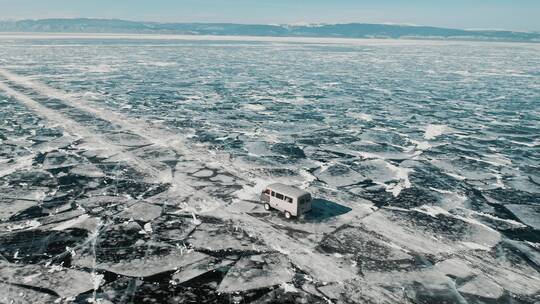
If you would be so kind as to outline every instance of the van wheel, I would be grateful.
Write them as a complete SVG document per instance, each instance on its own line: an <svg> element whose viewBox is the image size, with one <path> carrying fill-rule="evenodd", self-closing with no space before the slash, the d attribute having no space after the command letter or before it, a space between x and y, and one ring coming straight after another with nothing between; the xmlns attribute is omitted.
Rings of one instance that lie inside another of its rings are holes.
<svg viewBox="0 0 540 304"><path fill-rule="evenodd" d="M290 219L291 218L291 214L287 211L285 213L285 217L286 219Z"/></svg>
<svg viewBox="0 0 540 304"><path fill-rule="evenodd" d="M271 209L270 205L267 203L264 204L264 209L268 211Z"/></svg>

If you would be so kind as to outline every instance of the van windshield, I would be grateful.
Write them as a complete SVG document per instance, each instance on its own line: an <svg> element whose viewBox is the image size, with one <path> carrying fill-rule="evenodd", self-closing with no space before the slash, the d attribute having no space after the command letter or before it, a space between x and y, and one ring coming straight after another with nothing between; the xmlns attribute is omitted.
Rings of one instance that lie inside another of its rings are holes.
<svg viewBox="0 0 540 304"><path fill-rule="evenodd" d="M312 198L308 195L304 195L306 196L303 196L298 199L298 203L302 205L303 204L308 204L311 199Z"/></svg>

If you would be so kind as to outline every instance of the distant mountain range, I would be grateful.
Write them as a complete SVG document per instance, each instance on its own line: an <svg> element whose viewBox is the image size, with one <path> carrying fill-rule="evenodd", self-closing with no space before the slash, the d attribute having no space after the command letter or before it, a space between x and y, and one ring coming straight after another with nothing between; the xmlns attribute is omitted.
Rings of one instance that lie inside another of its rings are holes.
<svg viewBox="0 0 540 304"><path fill-rule="evenodd" d="M43 32L66 33L125 33L158 34L205 35L256 36L299 37L365 38L393 38L468 40L504 41L523 42L540 42L540 32L521 32L494 30L467 30L422 26L353 23L345 24L293 25L270 25L218 23L166 23L130 21L111 19L43 19L38 20L0 21L0 32Z"/></svg>

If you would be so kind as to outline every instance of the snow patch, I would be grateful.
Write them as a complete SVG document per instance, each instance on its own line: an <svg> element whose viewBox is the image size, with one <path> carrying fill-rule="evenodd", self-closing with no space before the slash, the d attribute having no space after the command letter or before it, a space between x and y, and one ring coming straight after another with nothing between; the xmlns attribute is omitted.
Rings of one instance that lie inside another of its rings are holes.
<svg viewBox="0 0 540 304"><path fill-rule="evenodd" d="M86 214L84 214L78 217L67 221L51 229L54 231L58 231L65 230L82 223L88 219L90 218L90 216Z"/></svg>
<svg viewBox="0 0 540 304"><path fill-rule="evenodd" d="M141 65L147 66L164 67L175 66L178 64L175 62L171 62L153 61L145 61L147 62L142 62Z"/></svg>
<svg viewBox="0 0 540 304"><path fill-rule="evenodd" d="M465 241L461 243L466 247L473 250L478 250L489 251L491 248L487 246L479 244L472 242L467 242Z"/></svg>
<svg viewBox="0 0 540 304"><path fill-rule="evenodd" d="M388 185L386 189L387 192L391 192L395 198L399 195L403 189L411 188L411 184L409 179L408 174L413 171L412 169L408 168L404 168L395 166L389 163L386 163L387 167L396 174L395 175L395 176L398 181L396 184Z"/></svg>
<svg viewBox="0 0 540 304"><path fill-rule="evenodd" d="M196 226L198 226L202 224L202 222L196 218L196 216L194 212L192 212L192 223Z"/></svg>
<svg viewBox="0 0 540 304"><path fill-rule="evenodd" d="M447 210L437 206L428 205L424 205L416 208L413 208L412 210L424 213L425 214L427 214L433 217L437 217L437 215L442 214L446 215L450 215Z"/></svg>
<svg viewBox="0 0 540 304"><path fill-rule="evenodd" d="M246 104L242 106L244 109L249 110L256 112L260 112L266 110L266 107L262 105L258 104Z"/></svg>
<svg viewBox="0 0 540 304"><path fill-rule="evenodd" d="M416 144L416 148L419 150L423 150L422 151L428 150L432 148L432 145L428 143L430 142L424 141L420 142L418 142L417 146Z"/></svg>
<svg viewBox="0 0 540 304"><path fill-rule="evenodd" d="M259 196L262 191L269 183L267 179L264 179L260 178L258 179L254 179L255 184L250 186L251 185L244 185L242 189L239 190L235 193L238 198L242 200L251 200L258 199Z"/></svg>
<svg viewBox="0 0 540 304"><path fill-rule="evenodd" d="M36 220L30 220L22 223L7 226L7 230L10 231L26 229L30 229L38 227L42 224Z"/></svg>
<svg viewBox="0 0 540 304"><path fill-rule="evenodd" d="M362 120L367 122L371 122L373 119L373 117L371 115L363 113L359 113L350 112L346 113L346 116L359 120Z"/></svg>
<svg viewBox="0 0 540 304"><path fill-rule="evenodd" d="M152 226L150 222L149 222L145 224L144 227L143 226L145 232L148 233L152 233L153 231Z"/></svg>
<svg viewBox="0 0 540 304"><path fill-rule="evenodd" d="M430 140L434 139L439 136L452 131L453 130L449 127L445 125L439 125L429 124L425 129L424 138L428 140Z"/></svg>
<svg viewBox="0 0 540 304"><path fill-rule="evenodd" d="M285 293L291 293L298 292L298 291L294 286L294 285L284 282L281 286L283 289Z"/></svg>
<svg viewBox="0 0 540 304"><path fill-rule="evenodd" d="M114 71L115 69L110 66L106 64L98 64L100 65L86 67L85 71L92 73L109 73Z"/></svg>

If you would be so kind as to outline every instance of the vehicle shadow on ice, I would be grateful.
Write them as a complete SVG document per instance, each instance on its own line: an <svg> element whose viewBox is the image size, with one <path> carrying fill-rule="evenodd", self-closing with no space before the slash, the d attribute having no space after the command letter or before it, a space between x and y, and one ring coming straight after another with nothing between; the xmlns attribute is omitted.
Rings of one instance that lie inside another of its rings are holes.
<svg viewBox="0 0 540 304"><path fill-rule="evenodd" d="M328 200L319 198L312 199L312 210L303 216L303 220L307 222L321 222L329 219L335 217L345 214L351 211L352 209L348 207L339 204Z"/></svg>

